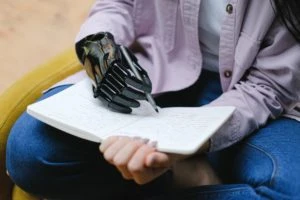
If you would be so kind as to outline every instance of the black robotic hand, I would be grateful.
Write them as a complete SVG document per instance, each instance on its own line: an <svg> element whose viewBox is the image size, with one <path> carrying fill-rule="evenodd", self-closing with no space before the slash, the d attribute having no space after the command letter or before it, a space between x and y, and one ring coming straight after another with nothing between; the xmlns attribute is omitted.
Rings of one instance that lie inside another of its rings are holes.
<svg viewBox="0 0 300 200"><path fill-rule="evenodd" d="M94 97L99 99L112 110L124 113L130 113L134 107L139 107L140 105L137 100L146 100L146 93L150 93L152 88L151 82L146 72L139 65L135 56L127 49L126 50L135 66L142 78L142 80L138 79L135 75L121 50L121 47L115 43L113 35L107 32L99 32L101 33L89 36L80 41L76 45L76 50L79 57L84 66L85 69L92 82Z"/></svg>

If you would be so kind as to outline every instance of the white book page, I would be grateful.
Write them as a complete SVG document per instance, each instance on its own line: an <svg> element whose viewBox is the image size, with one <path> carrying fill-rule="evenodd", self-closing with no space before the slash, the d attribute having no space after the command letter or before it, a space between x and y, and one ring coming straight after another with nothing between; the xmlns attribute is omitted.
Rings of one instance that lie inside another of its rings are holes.
<svg viewBox="0 0 300 200"><path fill-rule="evenodd" d="M114 132L119 129L141 119L142 116L157 115L157 114L149 105L144 102L139 109L135 109L132 114L125 114L113 112L102 105L101 101L93 97L90 80L86 79L61 92L42 101L32 104L27 107L27 112L34 117L46 123L64 131L72 134L78 137L96 142L100 142L104 137L108 133Z"/></svg>
<svg viewBox="0 0 300 200"><path fill-rule="evenodd" d="M93 98L90 81L87 79L53 96L41 101L28 106L27 112L36 118L50 125L75 136L91 141L98 142L110 136L116 135L137 136L150 139L152 141L156 141L158 150L166 152L186 154L190 154L196 151L203 143L207 141L220 126L230 117L234 110L234 107L194 107L190 108L176 107L160 109L160 113L156 113L153 109L147 102L143 101L138 109L134 109L133 114L125 114L114 112L108 109L97 99Z"/></svg>
<svg viewBox="0 0 300 200"><path fill-rule="evenodd" d="M173 107L169 108L163 108L157 116L148 116L130 125L118 130L118 135L124 135L133 137L137 136L149 139L153 141L157 142L157 148L162 151L183 154L191 154L198 150L220 127L232 114L235 108L231 107ZM107 135L113 135L117 133L111 133Z"/></svg>

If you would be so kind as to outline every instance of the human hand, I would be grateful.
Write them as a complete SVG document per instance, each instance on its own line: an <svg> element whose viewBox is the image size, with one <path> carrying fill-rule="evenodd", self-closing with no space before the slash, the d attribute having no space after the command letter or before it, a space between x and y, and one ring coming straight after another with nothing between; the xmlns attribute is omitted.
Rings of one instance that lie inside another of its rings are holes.
<svg viewBox="0 0 300 200"><path fill-rule="evenodd" d="M126 113L130 113L134 107L139 107L140 103L136 100L146 100L146 93L151 93L152 86L149 78L145 70L142 69L139 65L136 57L127 49L127 51L131 59L143 80L139 80L134 74L126 60L126 59L121 50L119 45L115 43L113 35L107 32L101 32L97 34L89 36L80 41L76 45L76 49L86 71L92 82L93 86L94 97L99 98L106 106L115 111Z"/></svg>
<svg viewBox="0 0 300 200"><path fill-rule="evenodd" d="M137 138L122 137L116 136L118 137L110 137L102 142L100 146L100 150L103 154L105 159L111 164L115 166L125 179L130 180L134 180L138 184L145 184L155 179L170 169L173 164L178 161L187 157L186 155L182 155L168 154L156 151L155 145L148 143L148 140Z"/></svg>

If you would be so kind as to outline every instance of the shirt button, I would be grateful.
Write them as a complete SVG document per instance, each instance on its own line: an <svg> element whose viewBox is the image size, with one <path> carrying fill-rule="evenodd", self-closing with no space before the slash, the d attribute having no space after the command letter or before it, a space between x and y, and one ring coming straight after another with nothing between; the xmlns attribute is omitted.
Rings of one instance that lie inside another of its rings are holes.
<svg viewBox="0 0 300 200"><path fill-rule="evenodd" d="M233 10L233 8L232 4L228 4L226 7L226 11L228 14L232 14Z"/></svg>
<svg viewBox="0 0 300 200"><path fill-rule="evenodd" d="M224 75L226 78L230 78L232 75L232 71L228 70L224 72Z"/></svg>

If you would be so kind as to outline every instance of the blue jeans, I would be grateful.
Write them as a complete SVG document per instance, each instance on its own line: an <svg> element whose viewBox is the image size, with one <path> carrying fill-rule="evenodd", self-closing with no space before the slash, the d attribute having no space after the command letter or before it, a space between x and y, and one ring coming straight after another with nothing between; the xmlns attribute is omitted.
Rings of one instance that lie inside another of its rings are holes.
<svg viewBox="0 0 300 200"><path fill-rule="evenodd" d="M300 123L292 119L282 118L272 121L241 142L219 152L208 153L207 155L214 169L224 182L224 184L211 186L206 186L174 191L171 186L172 173L168 172L151 183L140 186L131 181L125 181L113 166L109 165L103 158L98 149L99 144L79 139L47 125L33 118L24 112L12 129L7 144L7 169L13 181L23 189L34 194L44 197L56 199L149 199L157 200L162 199L182 199L186 200L199 199L221 200L234 199L300 199ZM218 73L205 72L193 86L181 91L168 93L157 98L157 103L161 106L200 106L208 103L222 94ZM46 98L68 87L69 86L60 86L47 92L41 99Z"/></svg>

